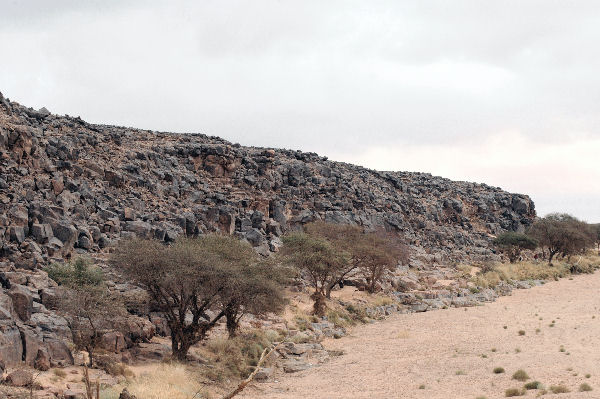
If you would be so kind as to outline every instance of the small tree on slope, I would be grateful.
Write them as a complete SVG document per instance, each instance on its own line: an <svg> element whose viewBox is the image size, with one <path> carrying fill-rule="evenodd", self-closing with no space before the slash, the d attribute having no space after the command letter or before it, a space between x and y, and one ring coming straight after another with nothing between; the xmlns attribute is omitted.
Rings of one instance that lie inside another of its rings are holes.
<svg viewBox="0 0 600 399"><path fill-rule="evenodd" d="M508 256L510 263L514 263L519 257L522 251L526 249L533 250L538 247L538 241L524 234L515 232L505 232L496 237L493 242L496 247L502 252Z"/></svg>

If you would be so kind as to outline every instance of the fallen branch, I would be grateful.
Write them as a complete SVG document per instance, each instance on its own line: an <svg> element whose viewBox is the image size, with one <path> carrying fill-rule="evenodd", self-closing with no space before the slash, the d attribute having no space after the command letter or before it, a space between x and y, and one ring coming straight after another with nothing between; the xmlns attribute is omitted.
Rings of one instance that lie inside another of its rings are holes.
<svg viewBox="0 0 600 399"><path fill-rule="evenodd" d="M224 396L220 399L230 399L232 398L244 390L247 385L252 381L259 370L261 366L268 357L286 341L282 341L276 345L271 348L272 349L265 348L261 355L261 356L253 372L244 380L237 386L235 390Z"/></svg>

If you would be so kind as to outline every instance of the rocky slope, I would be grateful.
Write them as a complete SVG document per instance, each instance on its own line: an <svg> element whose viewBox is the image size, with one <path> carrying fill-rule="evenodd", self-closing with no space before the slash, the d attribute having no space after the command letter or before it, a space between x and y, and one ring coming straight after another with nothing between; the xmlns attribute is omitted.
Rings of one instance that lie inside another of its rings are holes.
<svg viewBox="0 0 600 399"><path fill-rule="evenodd" d="M453 181L423 173L381 172L329 160L316 154L288 150L245 147L206 135L161 133L129 128L89 124L78 118L54 115L44 109L37 111L9 101L0 94L0 285L0 360L10 365L22 361L43 368L49 365L73 363L73 359L65 343L70 333L65 320L52 311L54 283L39 269L50 262L71 257L75 253L98 253L120 238L136 235L170 241L181 235L195 235L211 231L219 231L246 239L263 255L276 251L281 244L280 236L287 230L316 219L400 230L412 247L411 267L420 267L496 257L490 247L490 236L501 230L523 230L535 217L534 205L527 196L509 193L487 185ZM149 338L155 332L146 319L133 319L129 340Z"/></svg>
<svg viewBox="0 0 600 399"><path fill-rule="evenodd" d="M315 154L288 150L245 147L214 137L197 134L173 134L86 123L79 118L53 115L46 110L35 111L8 100L0 95L0 241L3 257L21 267L32 268L51 259L69 256L72 251L99 251L115 239L135 235L170 241L183 234L193 235L208 231L220 231L247 239L263 254L277 250L282 232L291 227L319 218L341 223L351 223L400 230L413 246L423 248L441 262L475 256L491 255L488 236L502 230L522 230L535 217L534 204L527 196L509 193L487 185L453 181L423 173L381 172L330 160Z"/></svg>

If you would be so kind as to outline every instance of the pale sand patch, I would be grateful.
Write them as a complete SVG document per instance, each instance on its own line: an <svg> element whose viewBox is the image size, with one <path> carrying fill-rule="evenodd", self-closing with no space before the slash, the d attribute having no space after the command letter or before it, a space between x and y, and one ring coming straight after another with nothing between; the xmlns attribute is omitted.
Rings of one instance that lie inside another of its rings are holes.
<svg viewBox="0 0 600 399"><path fill-rule="evenodd" d="M526 290L515 290L512 296L499 298L496 302L473 308L455 308L424 313L392 316L385 321L355 328L349 337L324 342L326 349L342 349L347 353L319 367L293 375L277 376L278 381L251 386L239 397L272 399L279 398L316 398L325 399L372 398L476 398L483 395L489 399L503 397L507 388L522 387L523 383L510 379L516 369L524 369L531 377L547 386L565 384L572 392L568 394L561 394L556 398L600 398L600 273L567 279ZM581 393L577 392L582 382L590 384L595 391ZM497 375L491 371L496 367L503 367L507 373ZM535 397L537 391L529 391L525 397ZM519 337L519 329L527 333ZM466 375L456 375L460 369ZM565 347L565 352L560 352L561 345ZM554 327L548 326L555 319ZM426 389L418 389L422 383ZM589 373L592 378L584 378Z"/></svg>

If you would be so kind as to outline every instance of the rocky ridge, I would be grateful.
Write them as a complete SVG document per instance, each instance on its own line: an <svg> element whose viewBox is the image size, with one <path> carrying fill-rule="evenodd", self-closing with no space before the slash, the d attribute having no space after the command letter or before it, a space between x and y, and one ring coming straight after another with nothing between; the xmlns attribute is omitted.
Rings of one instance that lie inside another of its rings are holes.
<svg viewBox="0 0 600 399"><path fill-rule="evenodd" d="M3 257L21 268L32 269L55 258L69 257L72 252L98 252L114 240L135 235L170 241L181 235L195 235L218 230L247 240L264 256L281 246L280 235L287 229L317 219L398 230L414 248L420 248L425 262L448 263L466 258L493 257L489 236L503 230L523 230L535 217L534 205L529 197L481 184L457 182L423 173L381 172L330 160L315 154L288 150L245 147L201 134L173 134L86 123L79 118L53 115L46 110L35 111L0 97L0 241Z"/></svg>

